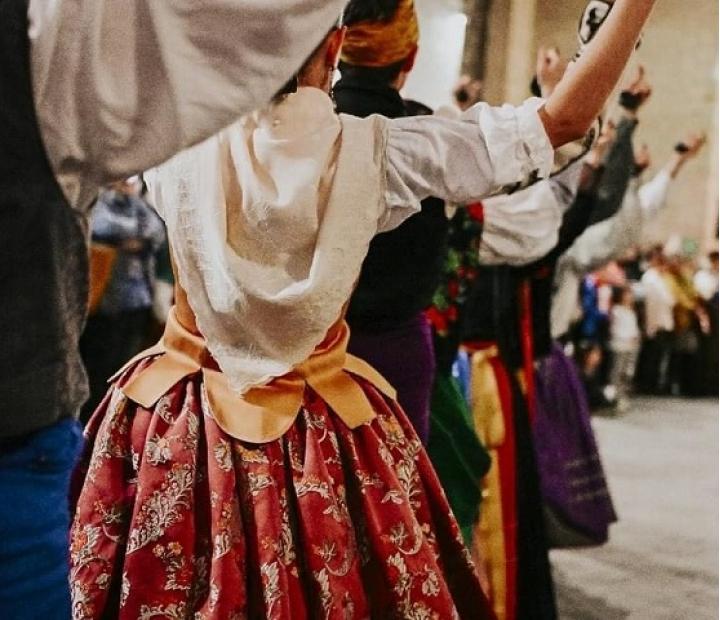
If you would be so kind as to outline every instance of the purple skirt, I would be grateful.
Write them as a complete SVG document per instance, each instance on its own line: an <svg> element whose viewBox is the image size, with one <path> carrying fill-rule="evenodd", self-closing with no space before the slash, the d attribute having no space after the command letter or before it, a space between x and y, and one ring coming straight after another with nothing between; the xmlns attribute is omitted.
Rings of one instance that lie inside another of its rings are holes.
<svg viewBox="0 0 720 620"><path fill-rule="evenodd" d="M348 352L366 361L383 375L397 391L397 399L413 425L424 446L427 446L429 431L430 404L435 373L435 358L431 328L424 314L421 313L404 322L399 322L392 328L372 333L352 326Z"/></svg>
<svg viewBox="0 0 720 620"><path fill-rule="evenodd" d="M554 518L555 529L578 534L575 540L585 540L585 544L602 544L607 540L609 525L617 520L591 425L589 409L584 389L573 361L567 358L559 346L555 345L551 354L542 361L536 374L537 414L533 432L543 498L546 509ZM567 546L557 540L553 546ZM568 541L567 545L581 544Z"/></svg>

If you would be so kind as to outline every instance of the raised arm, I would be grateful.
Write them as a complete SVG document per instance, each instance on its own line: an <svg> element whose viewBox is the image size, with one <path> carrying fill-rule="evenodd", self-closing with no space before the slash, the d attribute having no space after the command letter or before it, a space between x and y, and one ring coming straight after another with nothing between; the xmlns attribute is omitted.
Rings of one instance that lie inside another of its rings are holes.
<svg viewBox="0 0 720 620"><path fill-rule="evenodd" d="M539 113L551 144L555 147L582 137L600 113L607 99L617 83L640 36L642 29L654 6L656 0L616 0L608 17L593 40L581 57L555 89Z"/></svg>
<svg viewBox="0 0 720 620"><path fill-rule="evenodd" d="M477 202L510 186L527 185L535 180L549 176L553 163L553 151L537 112L541 99L530 99L521 106L492 107L483 103L474 105L458 120L435 117L413 117L393 119L386 122L387 132L384 152L387 184L386 200L389 207L419 205L420 200L433 196L458 204Z"/></svg>
<svg viewBox="0 0 720 620"><path fill-rule="evenodd" d="M676 152L666 165L657 173L653 179L641 186L638 179L633 179L627 188L621 209L612 217L589 227L575 242L561 260L564 268L570 268L581 275L593 270L618 257L641 237L644 225L666 204L666 197L672 180L686 162L693 158L701 150L706 138L701 134L689 134L676 148ZM637 167L641 168L649 162L646 147L636 154Z"/></svg>
<svg viewBox="0 0 720 620"><path fill-rule="evenodd" d="M693 159L702 149L706 142L707 138L704 133L690 133L681 142L676 145L674 154L664 168L672 179L675 179L686 163Z"/></svg>
<svg viewBox="0 0 720 620"><path fill-rule="evenodd" d="M551 173L553 149L583 136L596 118L619 77L640 35L643 26L650 14L655 0L617 0L610 15L582 57L560 82L547 100L531 99L519 107L507 106L497 109L481 103L469 108L458 122L429 116L390 120L385 150L387 191L386 200L388 207L419 207L419 201L431 195L459 204L475 202L504 189L527 185Z"/></svg>

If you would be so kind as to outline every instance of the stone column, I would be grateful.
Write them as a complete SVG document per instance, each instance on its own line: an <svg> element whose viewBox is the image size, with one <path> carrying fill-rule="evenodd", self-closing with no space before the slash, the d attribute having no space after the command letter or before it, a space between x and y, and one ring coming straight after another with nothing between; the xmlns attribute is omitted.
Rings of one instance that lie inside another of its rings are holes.
<svg viewBox="0 0 720 620"><path fill-rule="evenodd" d="M716 103L713 118L712 128L708 133L708 137L710 153L710 172L707 179L707 188L705 214L702 238L701 241L701 251L704 253L718 249L718 234L719 176L718 171L719 163L718 150L718 108Z"/></svg>
<svg viewBox="0 0 720 620"><path fill-rule="evenodd" d="M462 66L462 73L466 74L475 79L484 80L486 68L486 57L488 45L488 23L491 0L464 0L464 9L468 19L466 30L466 35Z"/></svg>
<svg viewBox="0 0 720 620"><path fill-rule="evenodd" d="M510 11L508 33L508 44L506 54L505 100L510 103L519 103L528 96L528 87L534 71L535 53L535 42L536 0L510 0Z"/></svg>

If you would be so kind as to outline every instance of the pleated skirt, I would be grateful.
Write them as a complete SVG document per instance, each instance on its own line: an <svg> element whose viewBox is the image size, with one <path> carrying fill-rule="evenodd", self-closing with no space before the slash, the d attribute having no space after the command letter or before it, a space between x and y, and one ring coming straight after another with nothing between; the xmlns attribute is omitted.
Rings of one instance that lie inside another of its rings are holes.
<svg viewBox="0 0 720 620"><path fill-rule="evenodd" d="M76 504L71 543L71 577L74 618L170 619L435 618L493 618L449 505L427 456L401 408L357 376L376 414L375 420L351 431L309 387L294 425L278 440L254 445L226 435L213 420L200 372L184 378L148 410L125 398L120 387L150 361L145 359L128 368L110 389L88 425L86 454L76 476Z"/></svg>

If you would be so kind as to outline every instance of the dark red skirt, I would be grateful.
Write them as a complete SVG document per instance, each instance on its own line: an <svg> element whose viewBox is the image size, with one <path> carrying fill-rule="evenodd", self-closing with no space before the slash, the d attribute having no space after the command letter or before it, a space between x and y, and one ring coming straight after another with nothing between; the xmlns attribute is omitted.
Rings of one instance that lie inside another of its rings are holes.
<svg viewBox="0 0 720 620"><path fill-rule="evenodd" d="M222 432L210 415L200 372L175 385L150 411L128 400L117 388L148 363L145 359L129 369L110 390L87 428L87 454L78 473L78 494L71 549L74 618L180 619L291 618L439 618L492 618L481 587L441 487L415 432L398 406L358 378L377 414L375 421L351 431L314 392L307 388L304 404L293 426L279 440L257 445L239 441Z"/></svg>

